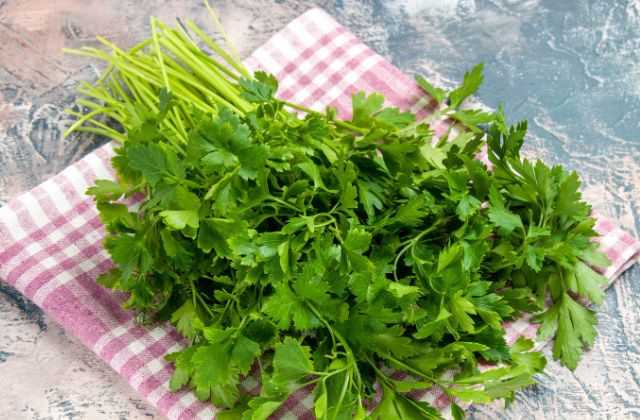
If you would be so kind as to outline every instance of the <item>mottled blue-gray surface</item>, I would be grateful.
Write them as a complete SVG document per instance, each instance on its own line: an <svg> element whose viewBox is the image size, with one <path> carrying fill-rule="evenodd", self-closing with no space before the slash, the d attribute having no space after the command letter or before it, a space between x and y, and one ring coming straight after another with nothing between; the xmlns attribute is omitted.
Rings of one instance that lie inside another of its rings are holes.
<svg viewBox="0 0 640 420"><path fill-rule="evenodd" d="M487 79L478 99L493 108L503 103L513 119L529 118L531 130L527 151L530 155L569 166L582 174L585 194L599 213L618 219L627 229L638 233L640 193L640 1L489 0L291 1L212 1L241 51L245 56L293 18L314 5L323 7L382 55L407 72L419 72L446 86L460 79L465 70L483 60ZM85 45L97 34L106 35L123 45L147 36L149 14L169 21L177 16L203 18L200 1L158 0L0 0L0 204L34 186L99 144L88 139L86 143L64 141L60 134L68 120L61 111L73 100L72 91L77 82L95 77L95 71L83 61L61 56L60 47ZM0 284L0 419L126 419L158 417L118 376L14 291ZM572 373L552 362L539 385L519 394L511 408L478 407L471 410L471 418L540 419L640 419L640 270L637 266L625 274L608 293L600 312L600 337L579 368Z"/></svg>

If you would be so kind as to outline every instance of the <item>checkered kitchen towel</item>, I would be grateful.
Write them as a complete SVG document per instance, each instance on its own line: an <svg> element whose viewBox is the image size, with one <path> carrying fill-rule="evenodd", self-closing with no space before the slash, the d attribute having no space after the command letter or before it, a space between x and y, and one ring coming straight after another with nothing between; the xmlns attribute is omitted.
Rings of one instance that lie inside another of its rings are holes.
<svg viewBox="0 0 640 420"><path fill-rule="evenodd" d="M0 278L12 285L33 301L70 333L77 337L122 376L159 411L172 419L212 418L216 410L211 405L199 402L191 392L170 393L168 383L173 368L162 359L165 354L182 348L180 337L170 325L152 327L136 325L132 314L120 308L122 297L104 289L95 282L96 277L112 265L102 246L104 232L93 203L84 193L96 178L113 177L109 162L113 149L109 144L92 153L33 190L18 197L0 210ZM383 92L390 104L426 113L430 105L411 79L376 54L324 12L316 8L296 19L252 55L246 63L253 68L261 68L276 75L280 82L280 95L289 100L320 109L332 103L344 116L350 108L350 95L359 90ZM605 274L612 280L631 264L638 255L640 245L634 238L607 221L600 220L597 226L603 249L614 263ZM278 413L278 417L311 418L312 398L307 390L293 396ZM524 320L508 325L509 336L533 335L536 329ZM441 407L447 406L446 398L436 391L429 391L422 397ZM257 387L257 381L250 377L244 385L249 389Z"/></svg>

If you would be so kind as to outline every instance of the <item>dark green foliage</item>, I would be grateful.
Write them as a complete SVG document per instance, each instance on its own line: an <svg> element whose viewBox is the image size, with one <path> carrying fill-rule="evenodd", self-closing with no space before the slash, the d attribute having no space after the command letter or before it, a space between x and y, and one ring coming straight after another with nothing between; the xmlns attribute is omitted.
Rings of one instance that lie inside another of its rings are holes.
<svg viewBox="0 0 640 420"><path fill-rule="evenodd" d="M433 407L404 395L407 391L439 385L449 396L474 403L513 397L514 391L533 383L533 375L543 370L546 361L527 339L506 343L503 322L527 312L537 314L543 336L555 336L554 356L574 369L584 348L594 342L596 316L583 302L601 302L603 278L586 264L607 264L592 240L595 234L587 205L581 201L576 174L520 157L526 122L508 126L500 110L496 114L458 108L483 80L481 65L466 74L462 86L448 93L418 78L419 84L441 104L450 103L450 115L471 129L435 142L426 123L405 112L383 106L383 95L359 93L353 97L353 120L336 122L333 115L313 112L301 117L287 111L286 104L274 98L278 81L263 72L239 82L238 90L254 107L242 115L220 104L214 113L193 112L186 143L169 139L158 128L173 100L163 91L158 114L138 112L149 117L129 133L114 159L119 181L99 181L87 192L94 196L109 233L105 244L118 268L100 277L103 285L131 293L127 305L152 317L170 320L192 345L168 357L177 365L171 388L192 387L199 397L233 409L224 418L265 419L294 391L313 384L318 419L428 419L441 417ZM260 396L245 395L237 385L260 359L262 384ZM140 193L145 197L137 213L131 213L117 200ZM368 415L364 405L375 395L374 380L382 386L382 402ZM474 158L486 144L493 170ZM383 365L411 375L404 380L393 379ZM480 370L480 362L500 363L495 368ZM454 404L451 415L460 419L464 412Z"/></svg>

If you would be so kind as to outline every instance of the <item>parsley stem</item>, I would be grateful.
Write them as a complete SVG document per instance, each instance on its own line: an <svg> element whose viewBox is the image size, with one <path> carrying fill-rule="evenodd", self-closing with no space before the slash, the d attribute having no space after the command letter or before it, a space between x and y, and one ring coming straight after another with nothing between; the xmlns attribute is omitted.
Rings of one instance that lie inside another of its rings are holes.
<svg viewBox="0 0 640 420"><path fill-rule="evenodd" d="M343 120L333 120L333 121L337 126L348 129L348 130L355 131L363 135L368 133L368 130L363 128L358 127Z"/></svg>
<svg viewBox="0 0 640 420"><path fill-rule="evenodd" d="M424 378L445 389L446 388L442 385L446 382L451 384L452 382L440 379L437 379L418 370L396 358L390 355L380 355L383 357L399 366L408 372L410 372Z"/></svg>
<svg viewBox="0 0 640 420"><path fill-rule="evenodd" d="M320 377L314 378L308 381L298 385L295 390L304 388L308 386L316 383L325 378L321 376ZM318 372L309 372L312 374L318 374Z"/></svg>
<svg viewBox="0 0 640 420"><path fill-rule="evenodd" d="M332 419L333 420L335 420L340 412L339 407L341 407L343 401L346 395L348 387L349 387L351 376L349 375L345 375L345 377L339 398L337 403L336 404L336 409L333 414ZM356 369L357 371L357 366Z"/></svg>
<svg viewBox="0 0 640 420"><path fill-rule="evenodd" d="M447 217L439 220L428 228L424 230L414 237L407 240L399 245L404 247L399 252L394 260L393 271L394 279L397 283L398 279L397 272L397 267L400 259L408 249L413 248L417 242L421 239L426 235L432 232L438 228L443 224L447 223L451 218Z"/></svg>
<svg viewBox="0 0 640 420"><path fill-rule="evenodd" d="M345 371L349 369L346 367L342 367L344 368L334 370L327 373L328 372L314 372L316 371L310 372L315 375L321 376L323 380L325 380L330 377Z"/></svg>
<svg viewBox="0 0 640 420"><path fill-rule="evenodd" d="M200 301L201 304L213 319L215 316L204 299L197 290L193 281L193 279L190 279L190 284L192 292L192 296L194 308L197 307L196 300Z"/></svg>
<svg viewBox="0 0 640 420"><path fill-rule="evenodd" d="M445 108L443 109L439 109L428 115L422 119L416 121L397 131L397 134L402 134L406 132L409 132L415 129L422 124L426 124L429 125L433 122L441 118L443 114L449 110L449 108Z"/></svg>
<svg viewBox="0 0 640 420"><path fill-rule="evenodd" d="M213 319L214 315L209 306L199 292L196 292L196 295L199 300L204 308L209 314Z"/></svg>
<svg viewBox="0 0 640 420"><path fill-rule="evenodd" d="M368 130L354 125L343 120L335 119L331 121L337 126L353 131L355 131L361 134L367 134ZM314 114L318 115L322 113L311 109L298 104L283 100L280 100L281 103L291 108L304 112L308 114Z"/></svg>
<svg viewBox="0 0 640 420"><path fill-rule="evenodd" d="M319 313L313 305L307 301L306 304L321 322L324 324L328 331L332 340L333 347L336 348L336 343L334 334L334 330L326 320Z"/></svg>
<svg viewBox="0 0 640 420"><path fill-rule="evenodd" d="M397 273L397 269L399 261L402 256L413 244L414 243L409 243L403 247L394 260L393 271L394 279L397 283L399 281Z"/></svg>
<svg viewBox="0 0 640 420"><path fill-rule="evenodd" d="M344 241L342 237L342 233L341 233L339 228L338 228L337 224L334 224L334 228L333 226L331 229L334 233L336 236L336 237L340 243L344 243Z"/></svg>
<svg viewBox="0 0 640 420"><path fill-rule="evenodd" d="M232 90L231 85L228 81L224 80L223 76L213 67L206 66L201 62L179 42L167 36L159 41L180 60L190 65L199 78L206 80L211 84L213 89L208 90L207 94L219 96L228 107L241 114L243 114L249 110L249 106L239 97L237 93Z"/></svg>
<svg viewBox="0 0 640 420"><path fill-rule="evenodd" d="M170 91L171 89L163 59L163 56L160 49L160 45L158 39L156 20L153 16L150 20L151 26L152 36L153 42L156 52L164 83L166 90Z"/></svg>
<svg viewBox="0 0 640 420"><path fill-rule="evenodd" d="M205 0L204 2L210 17L216 29L222 36L225 41L227 49L228 49L230 54L227 54L221 47L222 53L222 57L226 59L229 64L233 65L244 77L248 78L251 76L246 68L242 63L240 57L233 44L229 38L216 12L209 4L208 0Z"/></svg>
<svg viewBox="0 0 640 420"><path fill-rule="evenodd" d="M114 130L109 130L91 127L83 126L76 128L76 131L83 132L87 132L99 135L119 141L120 143L124 143L126 141L126 137Z"/></svg>
<svg viewBox="0 0 640 420"><path fill-rule="evenodd" d="M219 315L218 319L215 323L215 325L219 325L224 319L224 317L231 303L234 302L234 301L230 299L226 303L221 314Z"/></svg>
<svg viewBox="0 0 640 420"><path fill-rule="evenodd" d="M85 122L89 121L93 122L93 117L102 113L108 112L108 108L102 107L103 108L98 108L85 114L75 113L72 114L76 115L80 117L64 132L63 136L66 137L73 131L85 123ZM72 112L67 111L68 114Z"/></svg>
<svg viewBox="0 0 640 420"><path fill-rule="evenodd" d="M359 371L357 367L357 362L352 350L349 345L345 338L342 336L340 332L332 327L319 312L314 305L307 301L306 302L307 305L316 316L327 328L332 336L335 334L335 338L336 337L347 354L347 358L354 367L358 385L361 386L361 379ZM335 348L335 342L334 345Z"/></svg>
<svg viewBox="0 0 640 420"><path fill-rule="evenodd" d="M194 284L192 279L190 279L190 285L192 297L192 304L195 310L197 307L196 291L194 285Z"/></svg>
<svg viewBox="0 0 640 420"><path fill-rule="evenodd" d="M297 212L301 212L302 210L295 206L277 197L271 195L266 198L266 199L274 201L293 210Z"/></svg>
<svg viewBox="0 0 640 420"><path fill-rule="evenodd" d="M186 22L187 27L197 34L203 42L244 77L249 78L251 77L247 70L236 60L233 58L222 48L193 22L189 18ZM233 78L238 79L238 76L233 73L221 64L219 68Z"/></svg>
<svg viewBox="0 0 640 420"><path fill-rule="evenodd" d="M280 100L280 102L284 105L297 110L304 112L308 114L319 114L319 112L303 106L298 104L293 103L285 100Z"/></svg>
<svg viewBox="0 0 640 420"><path fill-rule="evenodd" d="M369 364L374 370L378 379L388 385L392 385L391 384L390 380L386 374L379 369L377 365L371 358L367 357L367 359L366 359Z"/></svg>

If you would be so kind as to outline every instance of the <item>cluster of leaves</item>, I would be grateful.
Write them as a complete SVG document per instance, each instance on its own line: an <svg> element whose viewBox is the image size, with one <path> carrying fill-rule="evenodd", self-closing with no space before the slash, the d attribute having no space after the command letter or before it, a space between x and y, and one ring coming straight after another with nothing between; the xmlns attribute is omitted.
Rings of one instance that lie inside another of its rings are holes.
<svg viewBox="0 0 640 420"><path fill-rule="evenodd" d="M117 267L99 278L102 285L130 293L126 305L155 320L170 320L191 345L167 357L176 364L171 388L192 387L199 398L229 408L227 418L268 419L294 391L313 390L317 419L411 419L440 418L439 412L427 403L410 397L407 392L438 386L453 400L485 403L499 398L512 399L515 391L534 382L533 377L547 362L526 338L508 344L503 323L527 313L536 315L542 336L555 336L554 356L574 369L584 348L594 342L596 318L584 304L601 302L603 278L590 267L608 264L593 242L594 222L578 191L577 174L521 158L520 151L526 132L526 121L509 127L501 111L491 113L459 107L482 82L482 66L469 71L460 87L450 92L433 87L421 77L416 82L439 103L440 113L458 121L458 128L435 140L428 123L395 108L385 107L383 95L359 93L354 96L351 120L338 121L333 110L301 116L288 111L287 104L275 98L278 81L263 72L241 80L236 88L252 108L243 114L219 104L215 113L192 111L186 144L169 140L160 123L173 105L165 91L156 112L136 110L142 122L129 130L113 161L118 180L100 180L87 192L94 197L108 233L105 244ZM262 385L258 396L243 388L242 379L258 367ZM475 157L486 146L492 169ZM366 409L380 390L383 398L372 412ZM124 197L138 197L136 208L125 205ZM464 412L453 402L452 416L461 418Z"/></svg>

